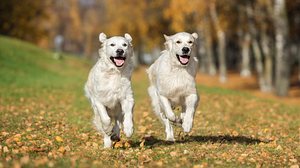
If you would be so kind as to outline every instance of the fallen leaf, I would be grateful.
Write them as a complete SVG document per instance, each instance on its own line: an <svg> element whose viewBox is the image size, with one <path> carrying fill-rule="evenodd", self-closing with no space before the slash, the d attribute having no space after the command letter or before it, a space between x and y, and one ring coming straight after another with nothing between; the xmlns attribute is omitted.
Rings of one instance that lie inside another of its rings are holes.
<svg viewBox="0 0 300 168"><path fill-rule="evenodd" d="M201 165L197 164L198 165L194 165L193 168L201 168Z"/></svg>
<svg viewBox="0 0 300 168"><path fill-rule="evenodd" d="M299 168L299 165L293 165L291 166L289 167L291 168Z"/></svg>
<svg viewBox="0 0 300 168"><path fill-rule="evenodd" d="M58 150L59 152L64 154L66 151L66 150L62 145Z"/></svg>
<svg viewBox="0 0 300 168"><path fill-rule="evenodd" d="M54 167L54 163L55 162L51 161L50 162L49 161L47 165L49 166L47 167Z"/></svg>
<svg viewBox="0 0 300 168"><path fill-rule="evenodd" d="M163 166L163 162L162 161L158 161L154 163L156 164L155 165L159 166L157 167L162 167Z"/></svg>
<svg viewBox="0 0 300 168"><path fill-rule="evenodd" d="M122 148L123 146L123 145L122 141L117 141L119 142L115 142L113 145L113 148Z"/></svg>
<svg viewBox="0 0 300 168"><path fill-rule="evenodd" d="M140 126L139 128L139 132L144 133L146 132L147 128L144 126Z"/></svg>
<svg viewBox="0 0 300 168"><path fill-rule="evenodd" d="M13 168L21 168L21 166L19 162L14 162L13 164Z"/></svg>
<svg viewBox="0 0 300 168"><path fill-rule="evenodd" d="M6 136L10 134L7 132L1 132L2 137L3 136Z"/></svg>
<svg viewBox="0 0 300 168"><path fill-rule="evenodd" d="M140 144L139 146L142 148L145 146L145 139L143 139Z"/></svg>
<svg viewBox="0 0 300 168"><path fill-rule="evenodd" d="M71 148L68 146L66 146L65 149L67 152L71 151Z"/></svg>
<svg viewBox="0 0 300 168"><path fill-rule="evenodd" d="M130 148L131 147L131 143L130 145L129 141L126 141L124 144L125 149L126 148Z"/></svg>
<svg viewBox="0 0 300 168"><path fill-rule="evenodd" d="M173 157L177 156L177 152L173 151L169 153L171 154L170 155Z"/></svg>
<svg viewBox="0 0 300 168"><path fill-rule="evenodd" d="M236 131L234 131L231 133L235 136L238 136L240 134Z"/></svg>
<svg viewBox="0 0 300 168"><path fill-rule="evenodd" d="M276 150L283 150L282 146L280 145L279 144L276 148Z"/></svg>
<svg viewBox="0 0 300 168"><path fill-rule="evenodd" d="M27 156L23 156L20 160L20 163L23 165L29 163L29 159L30 159L28 155L25 155Z"/></svg>
<svg viewBox="0 0 300 168"><path fill-rule="evenodd" d="M55 139L57 142L63 142L63 140L60 136L56 136Z"/></svg>
<svg viewBox="0 0 300 168"><path fill-rule="evenodd" d="M9 151L8 147L6 146L3 147L3 152L6 153L10 152Z"/></svg>

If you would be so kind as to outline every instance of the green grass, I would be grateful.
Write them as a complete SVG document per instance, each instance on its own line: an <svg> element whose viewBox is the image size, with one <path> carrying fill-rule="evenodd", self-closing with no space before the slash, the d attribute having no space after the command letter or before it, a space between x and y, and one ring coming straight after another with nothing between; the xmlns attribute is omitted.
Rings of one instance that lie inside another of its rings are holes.
<svg viewBox="0 0 300 168"><path fill-rule="evenodd" d="M193 130L189 136L180 136L181 128L175 127L177 143L168 143L164 141L164 130L162 125L153 114L150 105L150 101L147 95L148 82L144 68L139 68L133 75L133 86L136 104L134 112L135 126L135 132L131 140L131 148L102 149L102 138L93 127L91 123L92 113L90 106L83 93L83 86L92 64L85 60L65 55L62 60L53 60L53 53L20 41L0 36L0 167L10 167L14 166L31 167L134 167L142 166L149 167L249 167L261 166L266 167L287 167L299 164L300 158L300 147L299 133L300 127L299 114L300 110L298 106L288 106L272 100L257 98L248 93L206 86L198 86L198 90L201 96L201 102L196 112ZM145 139L146 135L152 136ZM123 135L122 139L126 140Z"/></svg>

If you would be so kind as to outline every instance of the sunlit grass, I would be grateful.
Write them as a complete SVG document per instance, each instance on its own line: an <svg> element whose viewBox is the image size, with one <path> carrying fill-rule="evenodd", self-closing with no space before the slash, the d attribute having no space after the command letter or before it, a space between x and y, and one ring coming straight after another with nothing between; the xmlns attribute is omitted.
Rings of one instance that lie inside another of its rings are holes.
<svg viewBox="0 0 300 168"><path fill-rule="evenodd" d="M125 149L102 149L102 138L91 124L92 112L89 103L83 93L83 86L92 64L82 59L66 56L61 60L52 59L52 53L18 41L0 37L0 117L0 161L2 166L22 166L29 167L36 166L43 167L47 166L52 167L109 167L113 166L120 167L125 166L129 167L141 165L152 167L183 167L192 167L196 165L200 167L253 167L257 166L286 167L299 163L300 151L299 136L299 107L291 107L284 105L277 101L271 101L254 97L248 93L199 85L198 90L201 96L201 102L196 112L193 132L187 137L179 136L180 128L175 128L177 143L165 143L164 138L164 127L153 114L147 92L148 82L144 67L139 68L133 75L132 80L136 104L134 112L135 126L135 132L131 140L132 147ZM145 141L144 145L141 144L145 135L151 135L151 138ZM58 141L55 137L60 137L63 141Z"/></svg>

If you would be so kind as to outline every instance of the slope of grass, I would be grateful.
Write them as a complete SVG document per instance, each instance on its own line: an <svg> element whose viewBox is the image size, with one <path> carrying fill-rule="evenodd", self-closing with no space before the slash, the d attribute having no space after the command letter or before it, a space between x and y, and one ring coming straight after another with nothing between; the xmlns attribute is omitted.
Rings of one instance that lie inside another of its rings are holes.
<svg viewBox="0 0 300 168"><path fill-rule="evenodd" d="M133 75L133 86L136 104L134 112L135 126L135 132L132 138L128 139L122 137L122 142L130 140L131 147L127 148L121 143L117 144L115 149L102 149L102 138L91 125L92 113L89 104L83 94L83 86L89 70L92 65L84 60L66 56L61 60L56 60L51 57L53 53L37 48L33 45L0 36L0 167L22 166L27 167L134 167L142 166L153 167L287 167L299 165L300 157L300 150L299 133L300 129L299 112L299 107L291 107L284 105L279 102L256 98L248 94L236 91L205 86L198 86L198 90L201 96L201 102L195 115L194 129L189 136L183 136L180 128L175 127L177 143L168 143L164 141L164 130L162 125L153 114L150 106L150 102L146 91L148 84L144 68L139 68Z"/></svg>

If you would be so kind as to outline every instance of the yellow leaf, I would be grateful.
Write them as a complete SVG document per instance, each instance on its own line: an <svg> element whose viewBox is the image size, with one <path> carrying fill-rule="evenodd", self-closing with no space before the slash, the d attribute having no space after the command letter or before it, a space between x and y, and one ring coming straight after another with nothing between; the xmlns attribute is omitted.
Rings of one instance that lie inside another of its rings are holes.
<svg viewBox="0 0 300 168"><path fill-rule="evenodd" d="M276 148L276 150L283 150L282 146L280 145L279 144Z"/></svg>
<svg viewBox="0 0 300 168"><path fill-rule="evenodd" d="M61 153L65 153L66 151L66 149L62 146L57 150Z"/></svg>
<svg viewBox="0 0 300 168"><path fill-rule="evenodd" d="M140 144L140 148L141 146L143 148L145 145L145 139L143 139Z"/></svg>
<svg viewBox="0 0 300 168"><path fill-rule="evenodd" d="M124 145L125 148L130 148L131 146L131 145L127 140Z"/></svg>
<svg viewBox="0 0 300 168"><path fill-rule="evenodd" d="M3 149L4 154L5 153L9 152L9 150L7 146L4 146Z"/></svg>
<svg viewBox="0 0 300 168"><path fill-rule="evenodd" d="M60 136L56 136L55 139L57 142L63 142L63 140Z"/></svg>
<svg viewBox="0 0 300 168"><path fill-rule="evenodd" d="M197 164L199 165L194 165L193 168L201 168L201 165Z"/></svg>
<svg viewBox="0 0 300 168"><path fill-rule="evenodd" d="M116 148L122 148L123 146L123 145L122 141L121 141L114 143L113 147Z"/></svg>
<svg viewBox="0 0 300 168"><path fill-rule="evenodd" d="M177 152L173 151L169 153L171 154L170 155L173 157L177 156Z"/></svg>
<svg viewBox="0 0 300 168"><path fill-rule="evenodd" d="M234 131L231 133L235 136L238 136L240 134L236 131Z"/></svg>
<svg viewBox="0 0 300 168"><path fill-rule="evenodd" d="M28 163L30 159L28 155L25 156L20 159L20 163L23 165Z"/></svg>
<svg viewBox="0 0 300 168"><path fill-rule="evenodd" d="M163 162L162 161L158 161L155 163L158 167L162 167L163 166Z"/></svg>
<svg viewBox="0 0 300 168"><path fill-rule="evenodd" d="M142 126L141 127L140 125L139 130L141 133L145 133L147 129L146 127Z"/></svg>

